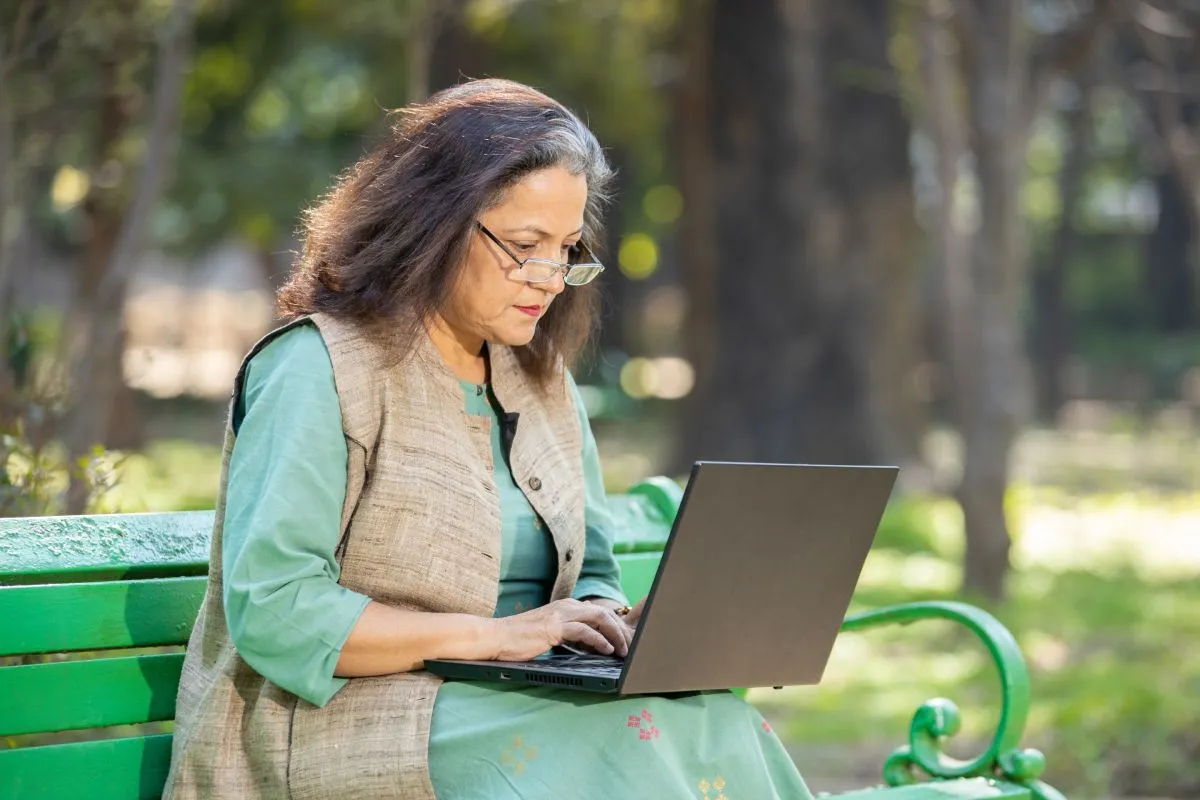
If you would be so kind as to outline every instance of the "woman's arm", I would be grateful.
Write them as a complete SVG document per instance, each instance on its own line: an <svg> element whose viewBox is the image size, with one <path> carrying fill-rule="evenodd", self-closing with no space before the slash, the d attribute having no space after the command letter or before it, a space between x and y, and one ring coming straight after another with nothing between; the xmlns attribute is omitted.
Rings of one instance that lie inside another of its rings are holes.
<svg viewBox="0 0 1200 800"><path fill-rule="evenodd" d="M368 605L342 648L335 673L344 677L380 675L421 669L425 660L437 658L478 660L525 661L564 643L579 644L605 654L626 655L631 637L629 629L614 611L599 605L567 598L518 615L498 619L459 614L404 611L374 602Z"/></svg>
<svg viewBox="0 0 1200 800"><path fill-rule="evenodd" d="M598 449L582 399L572 376L567 377L579 418L582 442L581 452L585 494L585 513L586 538L584 557L574 596L614 610L628 604L620 585L620 569L613 552L614 524L609 510Z"/></svg>
<svg viewBox="0 0 1200 800"><path fill-rule="evenodd" d="M336 675L344 677L358 677L416 670L422 668L424 660L437 658L475 660L492 660L498 651L497 632L487 619L470 615L406 611L372 601L367 606L343 645L335 670Z"/></svg>

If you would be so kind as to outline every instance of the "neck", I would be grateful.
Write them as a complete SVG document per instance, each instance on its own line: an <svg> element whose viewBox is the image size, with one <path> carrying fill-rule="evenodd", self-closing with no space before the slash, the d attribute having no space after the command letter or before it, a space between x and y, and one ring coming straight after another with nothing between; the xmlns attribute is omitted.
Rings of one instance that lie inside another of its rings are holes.
<svg viewBox="0 0 1200 800"><path fill-rule="evenodd" d="M454 328L440 315L436 315L427 326L430 340L452 373L461 379L474 383L486 383L486 364L483 353L484 342L482 338Z"/></svg>

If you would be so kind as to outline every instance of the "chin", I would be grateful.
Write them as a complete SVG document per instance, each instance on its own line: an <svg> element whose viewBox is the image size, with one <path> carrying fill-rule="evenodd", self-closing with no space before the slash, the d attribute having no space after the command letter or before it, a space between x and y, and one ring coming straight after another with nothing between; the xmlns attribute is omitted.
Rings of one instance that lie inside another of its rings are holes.
<svg viewBox="0 0 1200 800"><path fill-rule="evenodd" d="M525 329L511 329L503 331L498 331L493 342L511 347L518 347L528 345L534 337L536 330L536 326L531 326Z"/></svg>

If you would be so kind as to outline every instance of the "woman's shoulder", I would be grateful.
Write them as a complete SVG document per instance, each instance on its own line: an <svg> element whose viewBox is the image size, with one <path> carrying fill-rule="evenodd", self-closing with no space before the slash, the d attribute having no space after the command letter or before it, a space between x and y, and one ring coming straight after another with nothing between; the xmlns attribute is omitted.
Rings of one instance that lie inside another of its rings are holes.
<svg viewBox="0 0 1200 800"><path fill-rule="evenodd" d="M272 376L313 377L324 377L332 372L331 360L321 333L314 323L306 320L272 336L248 361L248 382L258 382Z"/></svg>

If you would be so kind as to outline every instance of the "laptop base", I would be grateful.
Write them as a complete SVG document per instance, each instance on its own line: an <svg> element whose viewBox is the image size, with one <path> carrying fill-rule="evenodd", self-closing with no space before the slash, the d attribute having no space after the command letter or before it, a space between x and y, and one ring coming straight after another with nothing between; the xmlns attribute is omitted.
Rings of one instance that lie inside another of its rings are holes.
<svg viewBox="0 0 1200 800"><path fill-rule="evenodd" d="M552 655L525 662L430 660L425 662L425 669L443 678L453 680L490 681L496 683L560 688L606 694L617 694L623 663L619 658L598 656Z"/></svg>

